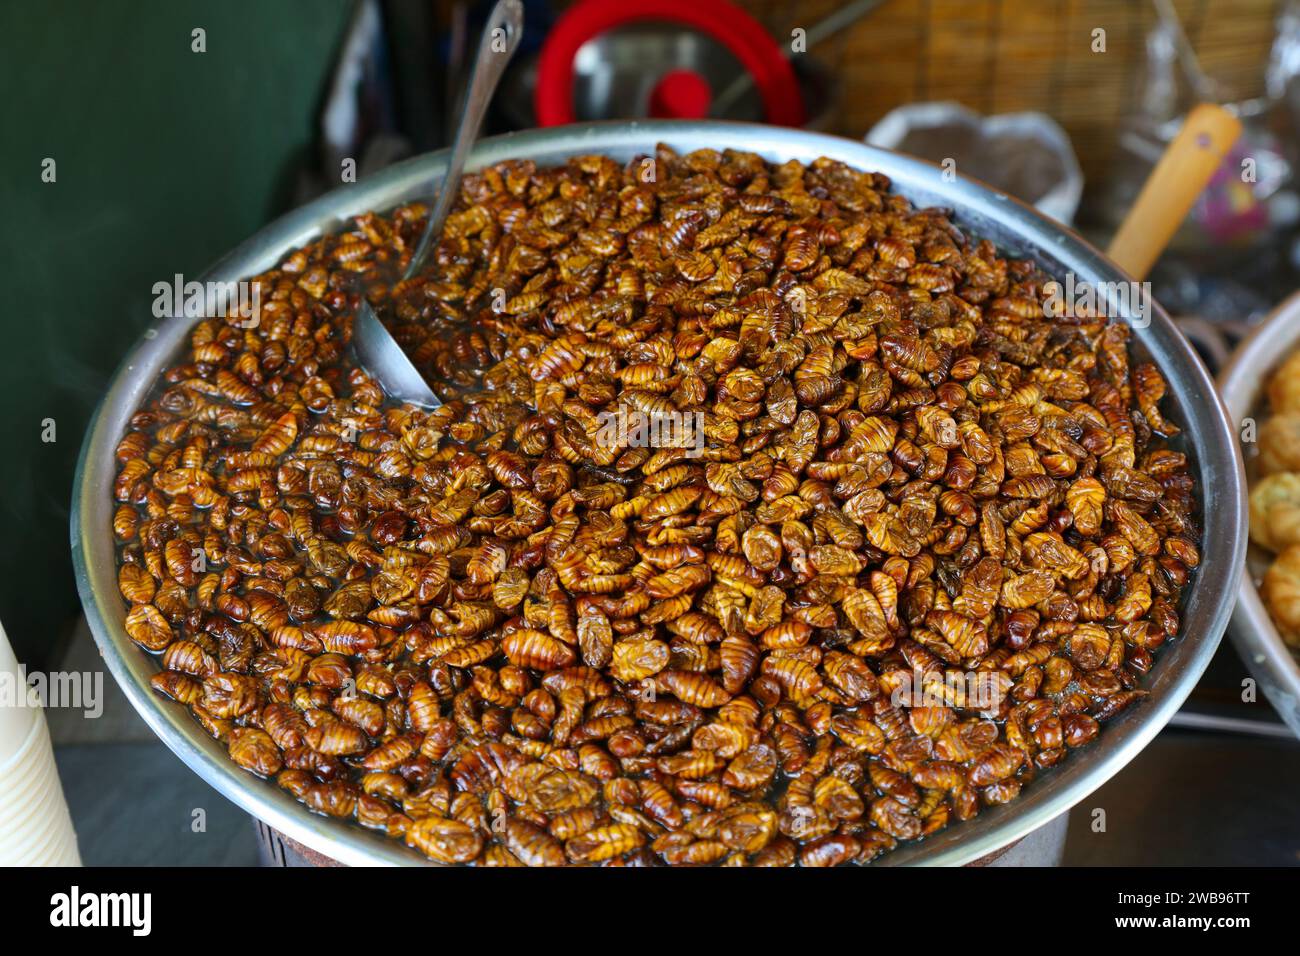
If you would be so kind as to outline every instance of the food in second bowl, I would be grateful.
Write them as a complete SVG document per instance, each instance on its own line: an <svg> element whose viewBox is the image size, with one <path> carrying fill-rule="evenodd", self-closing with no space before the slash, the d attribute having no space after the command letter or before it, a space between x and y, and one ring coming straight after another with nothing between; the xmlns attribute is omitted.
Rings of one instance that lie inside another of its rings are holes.
<svg viewBox="0 0 1300 956"><path fill-rule="evenodd" d="M1267 387L1271 415L1259 425L1257 466L1260 476L1250 491L1250 533L1252 541L1276 555L1260 582L1260 592L1281 637L1290 647L1300 650L1300 351L1288 358L1270 378Z"/></svg>

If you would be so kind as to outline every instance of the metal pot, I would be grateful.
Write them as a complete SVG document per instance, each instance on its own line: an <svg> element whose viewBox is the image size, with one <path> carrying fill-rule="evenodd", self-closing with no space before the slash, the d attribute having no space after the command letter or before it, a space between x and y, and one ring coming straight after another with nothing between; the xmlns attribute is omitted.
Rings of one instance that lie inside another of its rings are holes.
<svg viewBox="0 0 1300 956"><path fill-rule="evenodd" d="M1059 866L1063 860L1068 830L1069 813L1066 812L1017 841L966 864L971 867L1042 867ZM340 866L339 862L288 837L258 820L253 820L256 831L258 860L261 866L276 868L323 868Z"/></svg>
<svg viewBox="0 0 1300 956"><path fill-rule="evenodd" d="M1296 735L1300 737L1300 663L1280 638L1254 583L1261 579L1273 559L1265 550L1251 544L1247 556L1247 573L1242 577L1236 607L1231 618L1230 633L1249 669L1278 713ZM1286 300L1240 345L1220 377L1222 395L1232 421L1240 426L1246 418L1253 417L1259 422L1267 412L1265 386L1276 367L1300 346L1300 292ZM1247 462L1248 473L1254 478L1252 455Z"/></svg>
<svg viewBox="0 0 1300 956"><path fill-rule="evenodd" d="M1170 381L1169 412L1186 429L1176 443L1193 462L1204 523L1204 557L1183 603L1183 636L1163 648L1144 686L1152 693L1110 721L1097 742L1073 754L1061 766L1042 774L1022 797L885 856L885 863L963 864L988 856L1056 818L1115 774L1157 734L1188 695L1213 654L1225 628L1244 561L1247 522L1241 460L1232 429L1205 367L1162 310L1154 309L1149 327L1135 329L1135 351L1155 362ZM412 863L418 858L402 845L353 824L314 814L276 786L238 768L182 707L156 697L147 684L158 663L134 644L124 631L122 602L117 590L111 517L116 443L158 376L185 349L190 323L168 320L148 331L116 374L86 436L77 470L71 521L71 539L79 589L90 626L110 670L145 721L180 758L229 799L290 838L345 864ZM700 148L749 150L770 160L811 162L823 156L890 176L895 189L919 207L948 207L966 232L992 240L1006 254L1034 257L1046 271L1060 277L1072 272L1077 282L1125 282L1129 278L1079 237L1013 199L967 179L948 180L937 166L850 140L793 129L709 121L636 121L576 125L507 135L479 142L470 159L471 170L509 158L529 157L541 165L558 164L575 155L599 153L624 161L650 153L660 140L682 152ZM445 169L446 154L431 154L392 167L366 181L332 192L272 223L216 264L203 280L232 281L269 269L288 251L344 224L351 216L428 194Z"/></svg>

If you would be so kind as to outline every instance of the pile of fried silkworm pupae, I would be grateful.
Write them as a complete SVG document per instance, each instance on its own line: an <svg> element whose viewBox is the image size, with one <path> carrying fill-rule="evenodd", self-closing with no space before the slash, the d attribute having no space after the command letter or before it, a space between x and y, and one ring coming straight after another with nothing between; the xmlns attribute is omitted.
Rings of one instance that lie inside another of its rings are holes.
<svg viewBox="0 0 1300 956"><path fill-rule="evenodd" d="M1159 405L1167 385L1155 366L1129 357L1130 327L1090 315L1048 316L1043 272L960 233L942 209L915 209L881 176L826 159L772 165L753 153L658 149L626 164L593 154L550 169L517 159L468 175L425 274L396 283L422 232L425 205L362 215L254 278L262 303L255 323L232 316L200 320L118 446L114 523L127 634L160 662L153 690L185 706L238 765L286 790L312 810L377 830L444 864L829 866L869 860L1009 800L1139 698L1156 649L1179 632L1178 595L1199 562L1192 476ZM389 400L349 352L352 315L365 294L446 403L432 412ZM698 442L611 441L602 426L616 411L634 421L698 421Z"/></svg>

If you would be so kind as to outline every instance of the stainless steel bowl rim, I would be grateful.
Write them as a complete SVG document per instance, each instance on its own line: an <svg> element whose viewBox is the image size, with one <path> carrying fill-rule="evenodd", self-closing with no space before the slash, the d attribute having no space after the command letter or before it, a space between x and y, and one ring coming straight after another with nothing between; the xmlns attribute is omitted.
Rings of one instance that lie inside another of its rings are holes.
<svg viewBox="0 0 1300 956"><path fill-rule="evenodd" d="M1300 664L1285 645L1271 619L1251 575L1242 575L1237 603L1231 619L1229 634L1268 699L1294 733L1300 737ZM1300 293L1295 293L1282 303L1241 343L1220 375L1220 389L1232 421L1240 423L1259 412L1266 381L1275 368L1300 345Z"/></svg>
<svg viewBox="0 0 1300 956"><path fill-rule="evenodd" d="M1244 562L1247 522L1241 454L1208 372L1165 313L1156 307L1147 328L1135 328L1135 347L1149 354L1169 379L1171 411L1182 424L1201 495L1204 559L1184 599L1182 636L1162 649L1144 685L1152 693L1107 723L1098 741L1069 755L1062 765L1040 775L1015 802L983 810L977 817L884 856L884 864L963 865L998 850L1065 812L1116 773L1154 737L1183 702L1210 660L1226 626ZM165 320L145 334L117 371L89 427L78 462L70 529L77 582L89 624L110 670L144 720L187 765L237 805L296 840L348 865L405 864L422 861L403 845L351 823L313 814L285 791L238 768L184 708L155 696L147 682L158 666L124 632L111 529L114 450L130 417L145 398L160 371L184 349L191 320ZM557 164L574 155L601 153L623 161L650 154L658 141L684 152L700 148L750 150L770 160L811 162L823 156L890 176L894 189L917 205L949 208L966 234L989 238L1005 253L1033 257L1053 276L1073 272L1077 282L1123 282L1131 279L1079 236L1011 197L963 177L951 180L937 165L847 139L788 128L715 121L647 120L593 123L510 134L480 141L469 162L469 171L509 158L529 158L541 165ZM234 281L273 267L286 252L345 225L350 216L430 194L446 165L444 152L414 158L320 198L274 221L215 264L201 280Z"/></svg>

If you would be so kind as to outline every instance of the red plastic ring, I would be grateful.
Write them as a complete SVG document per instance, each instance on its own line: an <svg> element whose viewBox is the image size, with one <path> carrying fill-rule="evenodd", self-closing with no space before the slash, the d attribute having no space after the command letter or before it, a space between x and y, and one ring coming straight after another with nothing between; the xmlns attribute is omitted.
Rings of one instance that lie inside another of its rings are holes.
<svg viewBox="0 0 1300 956"><path fill-rule="evenodd" d="M764 105L766 121L779 125L800 126L806 118L797 80L790 65L766 30L746 12L723 0L638 0L634 4L607 0L585 0L570 9L548 34L540 55L535 95L535 113L540 127L573 123L573 62L578 49L591 38L615 26L646 20L674 21L703 31L725 45L751 74Z"/></svg>
<svg viewBox="0 0 1300 956"><path fill-rule="evenodd" d="M697 72L687 69L673 69L664 74L651 92L649 107L650 116L658 118L680 118L701 119L707 117L712 98L712 91L706 80Z"/></svg>

